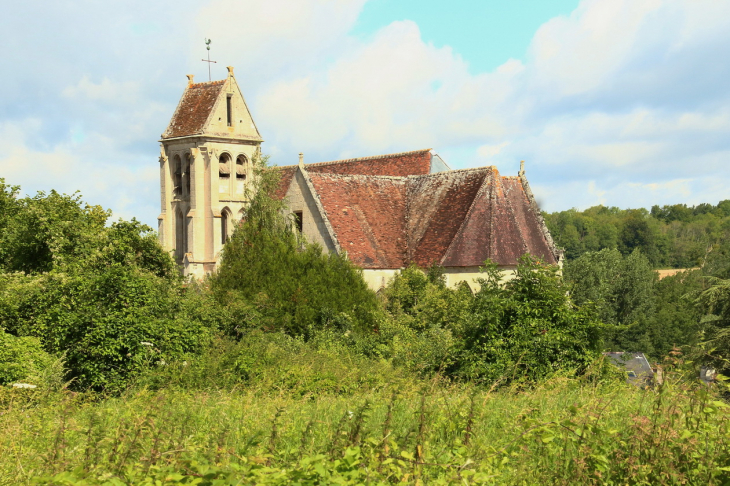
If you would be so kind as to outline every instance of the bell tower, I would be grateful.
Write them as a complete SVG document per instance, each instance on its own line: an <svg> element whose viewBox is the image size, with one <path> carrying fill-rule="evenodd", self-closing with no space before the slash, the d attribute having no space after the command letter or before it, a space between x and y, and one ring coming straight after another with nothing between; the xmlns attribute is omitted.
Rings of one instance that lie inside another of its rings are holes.
<svg viewBox="0 0 730 486"><path fill-rule="evenodd" d="M245 203L245 190L252 176L252 163L260 154L261 137L234 76L233 67L228 67L227 79L194 84L193 75L188 75L188 83L169 125L161 137L160 169L161 213L158 218L158 230L161 245L171 253L185 275L200 277L214 271L223 245L232 232L235 222L240 220Z"/></svg>

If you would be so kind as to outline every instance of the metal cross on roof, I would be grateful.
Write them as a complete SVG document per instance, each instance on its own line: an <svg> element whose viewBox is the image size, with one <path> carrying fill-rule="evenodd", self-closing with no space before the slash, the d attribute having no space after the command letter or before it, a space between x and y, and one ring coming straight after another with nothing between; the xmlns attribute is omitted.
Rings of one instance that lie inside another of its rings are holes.
<svg viewBox="0 0 730 486"><path fill-rule="evenodd" d="M215 63L218 61L211 61L210 58L210 49L211 39L205 39L206 48L208 52L208 59L202 59L203 62L207 62L208 63L209 77L209 81L211 81L211 74L210 65L211 63Z"/></svg>

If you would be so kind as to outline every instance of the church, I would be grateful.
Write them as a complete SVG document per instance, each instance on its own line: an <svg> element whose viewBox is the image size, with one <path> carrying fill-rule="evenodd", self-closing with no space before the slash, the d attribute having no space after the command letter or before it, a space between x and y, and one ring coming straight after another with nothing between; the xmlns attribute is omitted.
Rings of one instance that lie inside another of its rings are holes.
<svg viewBox="0 0 730 486"><path fill-rule="evenodd" d="M367 285L378 291L400 270L412 263L425 267L435 264L443 266L448 286L465 281L474 288L480 267L488 258L499 265L509 279L522 255L528 252L549 264L562 265L562 252L555 246L525 177L524 164L516 176L503 176L492 166L453 171L432 149L306 164L301 153L297 165L280 167L281 181L276 196L285 199L298 230L328 251L345 253L351 261L362 268ZM162 246L172 254L186 276L201 277L215 270L223 245L241 218L246 204L245 189L252 179L252 161L260 154L262 139L234 76L234 69L229 66L226 80L194 83L192 74L169 125L161 137L160 171L161 209L158 232Z"/></svg>

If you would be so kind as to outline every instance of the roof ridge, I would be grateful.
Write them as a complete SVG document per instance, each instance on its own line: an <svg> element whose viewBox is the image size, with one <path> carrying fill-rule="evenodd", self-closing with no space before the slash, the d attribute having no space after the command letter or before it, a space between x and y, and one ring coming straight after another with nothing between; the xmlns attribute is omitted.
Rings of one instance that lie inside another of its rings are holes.
<svg viewBox="0 0 730 486"><path fill-rule="evenodd" d="M417 150L404 152L362 157L321 162L309 163L304 163L305 167L315 166L316 167L335 164L357 162L371 160L375 160L394 157L426 152L431 152L431 148ZM289 166L276 166L281 168L286 167L297 166L293 164Z"/></svg>
<svg viewBox="0 0 730 486"><path fill-rule="evenodd" d="M225 83L226 79L222 79L224 80L219 80L206 82L194 83L188 86L188 88L199 88L213 86L221 85Z"/></svg>
<svg viewBox="0 0 730 486"><path fill-rule="evenodd" d="M323 172L313 172L317 177L324 176L339 178L358 178L375 179L392 180L401 181L405 181L410 176L399 176L377 175L351 174L343 174ZM294 167L293 165L288 167ZM305 168L306 171L306 165Z"/></svg>
<svg viewBox="0 0 730 486"><path fill-rule="evenodd" d="M491 169L499 171L494 164L490 166L474 167L470 168L458 169L451 169L447 171L438 172L427 174L422 174L403 176L404 177L414 179L420 178L435 177L442 176L446 174L461 173L475 172L487 170Z"/></svg>

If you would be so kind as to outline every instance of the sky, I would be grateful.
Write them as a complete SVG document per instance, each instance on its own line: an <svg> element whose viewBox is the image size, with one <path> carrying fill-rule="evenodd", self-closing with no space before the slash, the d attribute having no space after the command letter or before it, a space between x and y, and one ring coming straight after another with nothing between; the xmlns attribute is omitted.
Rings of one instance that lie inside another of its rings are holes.
<svg viewBox="0 0 730 486"><path fill-rule="evenodd" d="M194 74L196 81L208 80L204 39L211 38L212 78L223 79L231 65L263 138L263 151L278 165L296 164L299 151L310 162L432 148L455 169L493 165L504 175L515 175L524 159L529 182L543 210L583 209L600 204L625 208L679 203L696 204L730 198L730 0L452 0L448 3L429 0L60 0L0 1L0 49L3 54L0 89L0 176L29 195L53 189L69 194L79 191L85 201L112 209L115 218L136 218L154 227L159 213L159 140L187 83L186 74Z"/></svg>

